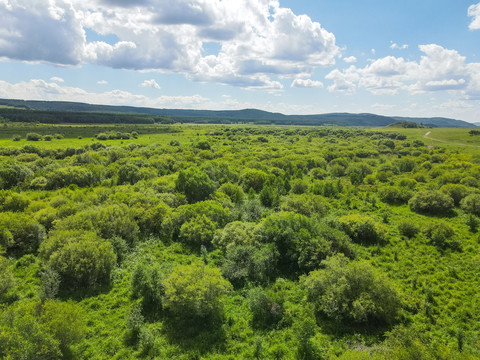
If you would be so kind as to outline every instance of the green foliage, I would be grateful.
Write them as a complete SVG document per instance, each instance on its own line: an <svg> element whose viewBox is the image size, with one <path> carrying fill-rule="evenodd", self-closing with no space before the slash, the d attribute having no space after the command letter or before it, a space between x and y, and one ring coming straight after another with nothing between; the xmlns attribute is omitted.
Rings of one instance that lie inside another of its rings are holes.
<svg viewBox="0 0 480 360"><path fill-rule="evenodd" d="M19 255L31 253L34 253L45 237L45 229L40 225L30 216L24 213L17 213L5 212L0 214L0 246L7 250L8 253Z"/></svg>
<svg viewBox="0 0 480 360"><path fill-rule="evenodd" d="M29 141L37 141L42 140L43 136L37 133L28 133L26 136L26 140Z"/></svg>
<svg viewBox="0 0 480 360"><path fill-rule="evenodd" d="M0 165L0 187L4 189L9 189L20 184L26 180L33 175L33 172L27 167L15 162L7 162Z"/></svg>
<svg viewBox="0 0 480 360"><path fill-rule="evenodd" d="M176 190L184 194L189 202L192 203L205 200L214 192L216 188L214 182L209 178L207 174L203 172L199 169L195 167L188 168L179 172L178 177L175 183Z"/></svg>
<svg viewBox="0 0 480 360"><path fill-rule="evenodd" d="M231 247L240 246L253 246L257 245L260 239L260 235L255 223L243 222L239 221L235 221L227 224L222 230L217 230L213 239L213 243L214 247L218 248L224 251Z"/></svg>
<svg viewBox="0 0 480 360"><path fill-rule="evenodd" d="M244 198L244 193L241 187L235 184L229 183L225 183L219 187L218 191L227 194L230 198L232 202L237 203L241 202Z"/></svg>
<svg viewBox="0 0 480 360"><path fill-rule="evenodd" d="M379 189L378 193L381 200L389 204L406 204L413 195L412 191L407 191L403 189L393 186L386 186Z"/></svg>
<svg viewBox="0 0 480 360"><path fill-rule="evenodd" d="M266 181L270 178L268 174L263 171L255 169L247 169L241 176L241 182L245 191L252 189L258 194L263 188Z"/></svg>
<svg viewBox="0 0 480 360"><path fill-rule="evenodd" d="M216 230L216 226L214 222L203 214L191 218L187 221L183 223L180 229L179 239L183 242L192 247L198 249L203 245L208 246L210 245Z"/></svg>
<svg viewBox="0 0 480 360"><path fill-rule="evenodd" d="M430 239L432 244L443 250L450 248L454 250L460 250L461 246L461 243L455 235L455 231L449 226L442 222L437 223L432 223L423 231L426 237Z"/></svg>
<svg viewBox="0 0 480 360"><path fill-rule="evenodd" d="M5 257L1 256L0 257L0 302L2 301L7 293L14 285L14 277L12 269L10 265L10 261L8 261Z"/></svg>
<svg viewBox="0 0 480 360"><path fill-rule="evenodd" d="M17 125L9 121L0 138L0 219L0 358L13 359L99 358L252 359L352 359L471 359L480 357L477 344L479 319L475 295L480 285L478 223L475 207L480 174L479 157L474 148L438 144L416 129L377 130L304 127L214 126L84 126ZM429 212L435 203L426 198L427 211L404 205L411 197L436 190L459 209L442 213ZM79 310L84 324L88 324L87 336L76 336L69 325L68 311L59 300L66 299ZM434 138L478 145L466 130L434 129ZM11 135L30 133L66 135L63 141L14 142ZM93 135L112 132L144 135L120 141L92 141ZM193 183L189 191L178 184L181 172L185 183ZM396 287L406 301L402 312ZM435 220L423 215L449 215ZM192 198L202 192L201 202ZM51 309L44 317L44 304Z"/></svg>
<svg viewBox="0 0 480 360"><path fill-rule="evenodd" d="M278 255L273 244L264 246L260 247L245 245L230 246L226 251L225 258L221 268L223 275L237 288L245 286L248 283L265 284L276 276L276 262Z"/></svg>
<svg viewBox="0 0 480 360"><path fill-rule="evenodd" d="M78 166L71 166L63 168L59 168L47 174L46 175L47 183L46 187L49 189L57 189L71 185L76 185L80 187L85 187L95 185L100 179L98 174L91 170L87 168Z"/></svg>
<svg viewBox="0 0 480 360"><path fill-rule="evenodd" d="M417 235L420 231L419 227L411 221L404 221L398 224L398 229L401 235L402 235L410 239Z"/></svg>
<svg viewBox="0 0 480 360"><path fill-rule="evenodd" d="M358 323L362 323L379 321L389 324L393 323L399 319L401 307L401 298L392 284L387 278L365 261L349 261L343 256L334 256L324 262L324 269L311 272L304 280L304 284L308 292L308 300L314 304L317 311L334 320L345 322L352 321Z"/></svg>
<svg viewBox="0 0 480 360"><path fill-rule="evenodd" d="M43 310L41 318L41 322L46 326L55 339L59 341L60 350L61 350L63 354L66 354L70 346L80 341L85 336L87 328L86 324L84 311L74 304L65 302L58 302L50 300L43 304Z"/></svg>
<svg viewBox="0 0 480 360"><path fill-rule="evenodd" d="M284 311L283 306L274 300L269 293L260 287L253 287L248 293L247 299L250 311L252 314L252 326L258 328L269 328L279 323L283 316Z"/></svg>
<svg viewBox="0 0 480 360"><path fill-rule="evenodd" d="M132 293L134 298L142 298L142 306L145 311L152 313L159 312L162 308L162 301L164 294L164 288L163 284L164 274L164 270L161 266L161 264L150 264L140 263L135 267L132 277Z"/></svg>
<svg viewBox="0 0 480 360"><path fill-rule="evenodd" d="M231 284L223 278L219 270L202 264L195 263L190 265L178 265L173 270L163 281L165 296L164 294L163 304L166 309L176 316L183 319L192 319L199 318L207 320L212 320L221 316L223 312L222 296L228 293L231 289Z"/></svg>
<svg viewBox="0 0 480 360"><path fill-rule="evenodd" d="M468 195L469 192L467 187L463 185L457 184L446 184L441 187L439 190L448 195L453 199L455 206L458 206L463 198Z"/></svg>
<svg viewBox="0 0 480 360"><path fill-rule="evenodd" d="M42 257L46 262L48 267L59 274L61 278L61 286L65 288L86 287L93 287L99 284L105 283L110 280L110 273L115 265L116 261L116 256L110 242L99 237L95 233L76 230L68 230L64 231L57 231L48 237L39 250Z"/></svg>
<svg viewBox="0 0 480 360"><path fill-rule="evenodd" d="M420 213L435 215L446 215L450 213L453 209L454 203L453 199L449 196L439 191L430 190L426 190L417 193L410 199L408 203L411 210Z"/></svg>
<svg viewBox="0 0 480 360"><path fill-rule="evenodd" d="M467 196L461 201L461 205L462 209L468 212L477 216L480 216L480 195L478 194L472 194Z"/></svg>
<svg viewBox="0 0 480 360"><path fill-rule="evenodd" d="M366 244L377 244L383 242L385 239L385 231L382 226L369 216L365 215L355 214L350 214L339 218L339 222L342 229L351 239L355 242Z"/></svg>

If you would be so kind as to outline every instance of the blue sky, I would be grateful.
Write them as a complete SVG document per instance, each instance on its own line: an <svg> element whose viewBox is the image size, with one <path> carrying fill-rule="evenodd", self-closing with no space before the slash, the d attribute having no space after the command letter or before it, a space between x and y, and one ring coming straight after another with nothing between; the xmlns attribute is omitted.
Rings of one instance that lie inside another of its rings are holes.
<svg viewBox="0 0 480 360"><path fill-rule="evenodd" d="M228 109L256 108L292 114L305 114L335 112L370 112L387 115L414 116L445 116L480 123L480 46L480 4L473 0L407 0L397 1L363 0L311 1L301 0L67 0L0 0L0 98L78 101L93 103L144 106L163 108Z"/></svg>

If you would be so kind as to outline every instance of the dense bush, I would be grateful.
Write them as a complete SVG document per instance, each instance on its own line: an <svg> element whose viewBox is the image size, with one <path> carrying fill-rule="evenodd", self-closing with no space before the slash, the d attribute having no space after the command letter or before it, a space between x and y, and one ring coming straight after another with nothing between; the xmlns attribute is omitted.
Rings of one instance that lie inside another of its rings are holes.
<svg viewBox="0 0 480 360"><path fill-rule="evenodd" d="M231 284L226 280L222 276L219 269L196 263L189 265L177 265L170 274L164 278L163 283L164 291L163 306L170 312L177 317L184 319L191 320L199 318L209 321L214 320L222 316L223 310L222 296L228 293L231 289Z"/></svg>
<svg viewBox="0 0 480 360"><path fill-rule="evenodd" d="M379 189L378 193L381 200L389 204L403 204L408 202L413 195L412 191L407 191L404 189L393 186L387 186Z"/></svg>
<svg viewBox="0 0 480 360"><path fill-rule="evenodd" d="M303 280L308 293L308 300L314 304L317 311L334 320L346 322L352 321L357 323L374 322L378 321L390 324L398 320L402 306L399 294L389 280L365 261L355 261L349 262L344 256L336 256L324 261L324 269L313 271Z"/></svg>
<svg viewBox="0 0 480 360"><path fill-rule="evenodd" d="M23 213L17 214L19 213L4 212L6 213L0 213L0 248L6 249L8 253L18 255L33 253L34 254L45 237L45 229L31 217Z"/></svg>
<svg viewBox="0 0 480 360"><path fill-rule="evenodd" d="M470 213L475 215L480 216L480 195L478 194L471 194L462 199L461 204L462 209Z"/></svg>
<svg viewBox="0 0 480 360"><path fill-rule="evenodd" d="M439 191L427 190L426 191L422 191L416 194L410 199L408 203L411 210L416 212L435 215L444 215L448 214L453 210L454 204L453 199L449 196Z"/></svg>
<svg viewBox="0 0 480 360"><path fill-rule="evenodd" d="M339 218L339 222L342 229L354 242L362 243L367 244L376 244L381 242L385 240L385 231L380 224L379 224L371 217L358 214L351 214Z"/></svg>
<svg viewBox="0 0 480 360"><path fill-rule="evenodd" d="M249 283L264 284L275 277L276 271L276 260L278 256L273 245L271 244L261 247L246 245L230 246L226 252L224 261L221 268L223 275L236 287L241 287Z"/></svg>
<svg viewBox="0 0 480 360"><path fill-rule="evenodd" d="M185 170L181 170L175 183L176 190L184 194L189 202L192 203L205 200L214 192L216 188L214 182L209 178L207 174L203 172L199 169L195 167L191 167Z"/></svg>
<svg viewBox="0 0 480 360"><path fill-rule="evenodd" d="M441 221L440 223L433 223L426 227L423 232L430 240L433 245L443 250L450 248L454 250L460 250L461 246L461 242L456 236L455 231L451 227Z"/></svg>
<svg viewBox="0 0 480 360"><path fill-rule="evenodd" d="M110 273L115 265L116 261L116 256L110 242L99 237L94 232L77 231L73 230L71 231L58 231L49 236L40 249L40 253L42 257L46 262L47 266L58 273L61 278L61 285L64 288L87 287L94 287L99 284L105 283L110 280Z"/></svg>

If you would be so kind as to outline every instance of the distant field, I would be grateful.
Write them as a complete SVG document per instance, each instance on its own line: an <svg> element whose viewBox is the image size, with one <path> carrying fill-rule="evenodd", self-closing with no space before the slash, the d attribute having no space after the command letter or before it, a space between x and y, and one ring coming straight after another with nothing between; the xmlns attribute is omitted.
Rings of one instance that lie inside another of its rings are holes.
<svg viewBox="0 0 480 360"><path fill-rule="evenodd" d="M107 132L111 130L130 133L135 130L140 135L138 139L120 140L111 140L101 141L107 144L127 144L131 143L148 144L163 142L181 138L180 133L185 132L189 134L197 131L202 132L221 127L261 127L269 125L135 125L131 124L113 125L54 125L32 124L4 124L0 129L0 146L15 147L21 147L30 144L49 149L84 146L95 140L95 135L102 132ZM383 132L394 132L406 135L409 140L422 140L426 145L448 147L454 147L468 153L476 152L480 147L480 136L469 136L470 129L434 128L407 129L401 128L375 128L371 130ZM64 138L50 141L28 142L25 138L28 133L37 133L43 135L62 134ZM14 134L22 137L21 141L12 141ZM282 128L282 126L270 126L270 128Z"/></svg>

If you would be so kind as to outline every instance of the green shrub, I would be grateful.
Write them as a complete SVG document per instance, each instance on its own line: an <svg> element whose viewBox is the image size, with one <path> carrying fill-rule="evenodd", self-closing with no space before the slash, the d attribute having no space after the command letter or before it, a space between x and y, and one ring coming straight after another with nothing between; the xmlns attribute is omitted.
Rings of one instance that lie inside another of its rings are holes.
<svg viewBox="0 0 480 360"><path fill-rule="evenodd" d="M189 202L192 203L205 200L214 192L216 188L214 182L209 178L207 174L203 172L199 169L195 167L191 167L185 170L181 170L175 183L176 190L184 194Z"/></svg>
<svg viewBox="0 0 480 360"><path fill-rule="evenodd" d="M449 196L439 191L430 190L426 190L420 192L416 194L410 199L408 203L411 210L415 212L428 214L435 215L446 215L450 213L453 209L454 203L453 199Z"/></svg>
<svg viewBox="0 0 480 360"><path fill-rule="evenodd" d="M163 306L171 313L175 316L185 320L203 319L207 321L211 321L217 319L223 315L223 309L222 296L228 293L232 287L230 283L222 277L219 269L202 264L195 263L190 265L177 265L169 275L164 278L163 283L164 291Z"/></svg>
<svg viewBox="0 0 480 360"><path fill-rule="evenodd" d="M432 245L444 250L449 248L455 250L460 250L461 246L461 242L459 240L456 236L455 231L448 225L443 222L433 223L423 230L426 237L431 241Z"/></svg>
<svg viewBox="0 0 480 360"><path fill-rule="evenodd" d="M385 231L380 224L374 221L371 217L358 214L349 214L351 215L342 216L339 220L340 225L343 231L355 242L366 244L376 244L385 240Z"/></svg>
<svg viewBox="0 0 480 360"><path fill-rule="evenodd" d="M420 230L419 227L415 225L412 221L404 221L398 224L398 229L401 235L402 235L408 238L412 238L417 234L421 231Z"/></svg>
<svg viewBox="0 0 480 360"><path fill-rule="evenodd" d="M187 221L183 223L180 229L179 240L196 249L200 249L202 245L206 246L210 246L212 240L215 233L216 228L216 224L204 214L202 214L191 218Z"/></svg>
<svg viewBox="0 0 480 360"><path fill-rule="evenodd" d="M99 237L96 233L76 230L70 231L57 231L48 237L46 241L42 243L40 250L40 254L46 262L47 266L59 274L61 278L61 286L65 288L86 287L94 287L99 284L107 283L110 279L110 273L116 263L116 256L110 242Z"/></svg>
<svg viewBox="0 0 480 360"><path fill-rule="evenodd" d="M403 204L408 202L413 195L412 191L407 191L404 189L392 186L387 186L379 189L378 193L381 200L389 204Z"/></svg>
<svg viewBox="0 0 480 360"><path fill-rule="evenodd" d="M441 186L440 191L448 195L453 199L455 206L458 206L463 198L469 193L468 189L466 186L458 184L446 184L446 185Z"/></svg>
<svg viewBox="0 0 480 360"><path fill-rule="evenodd" d="M471 194L462 199L460 204L462 209L467 212L473 214L477 216L480 216L480 195L478 194Z"/></svg>
<svg viewBox="0 0 480 360"><path fill-rule="evenodd" d="M231 246L227 249L224 261L221 268L223 274L236 288L245 286L248 283L264 284L275 277L276 269L276 260L278 256L273 245L271 244L261 247L238 245L240 246Z"/></svg>
<svg viewBox="0 0 480 360"><path fill-rule="evenodd" d="M250 289L247 296L247 300L252 316L252 325L256 328L267 329L279 323L283 316L284 312L283 306L277 302L263 289L259 287L257 287Z"/></svg>
<svg viewBox="0 0 480 360"><path fill-rule="evenodd" d="M370 323L383 322L389 324L393 323L399 319L401 308L401 299L393 284L382 274L365 261L349 261L343 256L334 256L324 262L325 269L312 271L303 281L308 293L308 300L314 304L317 311L332 319L347 323L351 321L358 323Z"/></svg>
<svg viewBox="0 0 480 360"><path fill-rule="evenodd" d="M37 141L42 140L43 136L37 133L27 133L26 138L27 141Z"/></svg>

